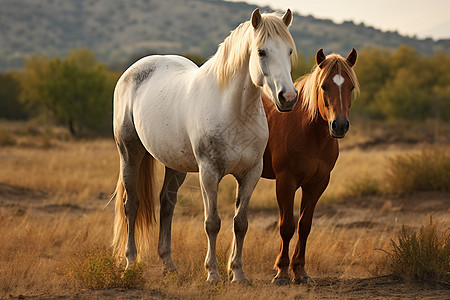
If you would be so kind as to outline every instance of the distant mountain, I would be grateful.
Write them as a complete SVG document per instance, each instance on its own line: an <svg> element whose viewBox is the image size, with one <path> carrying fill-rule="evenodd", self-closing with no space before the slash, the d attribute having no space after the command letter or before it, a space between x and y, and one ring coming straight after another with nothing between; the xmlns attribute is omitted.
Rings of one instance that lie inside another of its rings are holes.
<svg viewBox="0 0 450 300"><path fill-rule="evenodd" d="M450 37L450 18L449 20L434 26L420 33L420 36L426 37L431 36L435 36Z"/></svg>
<svg viewBox="0 0 450 300"><path fill-rule="evenodd" d="M197 54L208 57L214 54L218 44L237 26L248 19L256 6L243 3L232 3L218 0L40 0L0 0L0 71L22 67L24 58L32 54L39 54L51 57L56 55L65 56L70 50L78 48L91 48L100 60L110 66L122 67L129 62L131 58L144 54L158 53ZM434 41L430 39L420 40L415 38L402 36L395 32L383 32L374 28L351 22L336 24L329 20L317 19L311 16L302 16L295 14L291 31L299 50L306 57L314 54L318 48L324 48L326 52L336 52L347 53L353 48L375 47L396 48L403 43L409 45L421 53L429 55L437 51L450 52L450 40ZM262 7L262 11L271 12L270 7Z"/></svg>

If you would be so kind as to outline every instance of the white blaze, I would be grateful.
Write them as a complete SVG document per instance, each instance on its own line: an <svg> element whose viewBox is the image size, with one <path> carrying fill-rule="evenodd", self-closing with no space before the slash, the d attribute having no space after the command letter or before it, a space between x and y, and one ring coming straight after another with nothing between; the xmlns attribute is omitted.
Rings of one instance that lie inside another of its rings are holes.
<svg viewBox="0 0 450 300"><path fill-rule="evenodd" d="M333 78L333 82L339 87L339 93L341 105L341 110L343 110L342 96L341 91L341 87L345 80L340 74L336 74Z"/></svg>
<svg viewBox="0 0 450 300"><path fill-rule="evenodd" d="M341 87L345 80L340 74L338 74L333 77L333 82L340 87Z"/></svg>

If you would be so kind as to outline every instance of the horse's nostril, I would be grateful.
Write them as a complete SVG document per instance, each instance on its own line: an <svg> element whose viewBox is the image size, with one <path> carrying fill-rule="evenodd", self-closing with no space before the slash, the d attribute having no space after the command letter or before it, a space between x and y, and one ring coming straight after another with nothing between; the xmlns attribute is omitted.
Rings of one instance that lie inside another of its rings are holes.
<svg viewBox="0 0 450 300"><path fill-rule="evenodd" d="M346 120L345 131L346 133L349 129L349 122L350 121Z"/></svg>
<svg viewBox="0 0 450 300"><path fill-rule="evenodd" d="M337 129L337 122L335 119L332 123L332 129L335 130Z"/></svg>
<svg viewBox="0 0 450 300"><path fill-rule="evenodd" d="M278 98L281 104L284 104L286 101L285 97L283 95L283 91L281 91L280 93L279 91Z"/></svg>

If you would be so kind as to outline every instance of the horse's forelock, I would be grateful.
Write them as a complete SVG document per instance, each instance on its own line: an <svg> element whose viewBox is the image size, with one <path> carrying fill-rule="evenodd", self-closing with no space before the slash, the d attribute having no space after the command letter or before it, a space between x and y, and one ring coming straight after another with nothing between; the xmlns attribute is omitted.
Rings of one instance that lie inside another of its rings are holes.
<svg viewBox="0 0 450 300"><path fill-rule="evenodd" d="M356 96L360 93L359 83L355 73L352 67L350 67L344 58L338 54L333 53L327 56L325 61L320 64L320 67L316 65L311 73L304 76L297 80L302 86L302 90L303 100L302 104L308 115L308 120L312 122L318 114L318 107L317 100L322 84L336 66L338 69L338 73L345 73L349 76L350 80L354 86L353 94Z"/></svg>
<svg viewBox="0 0 450 300"><path fill-rule="evenodd" d="M240 68L249 55L251 50L266 42L269 37L279 36L284 41L288 42L291 46L293 50L292 57L294 61L297 57L296 47L294 41L282 19L279 15L275 13L269 14L262 14L262 19L257 29L252 28L250 21L245 22L241 24L234 30L230 34L219 47L213 58L214 60L210 68L214 70L218 78L218 85L224 87L236 70Z"/></svg>
<svg viewBox="0 0 450 300"><path fill-rule="evenodd" d="M292 57L296 59L297 55L295 43L286 25L283 21L281 16L276 13L272 13L270 14L264 14L261 22L257 29L255 31L255 36L253 44L254 47L257 47L261 44L265 44L268 38L273 38L278 36L284 41L290 44L293 50Z"/></svg>

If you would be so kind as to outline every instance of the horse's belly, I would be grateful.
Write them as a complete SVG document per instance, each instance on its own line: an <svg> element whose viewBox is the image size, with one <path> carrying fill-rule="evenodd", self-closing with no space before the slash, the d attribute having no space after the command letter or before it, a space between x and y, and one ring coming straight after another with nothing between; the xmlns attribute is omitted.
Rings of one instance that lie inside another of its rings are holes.
<svg viewBox="0 0 450 300"><path fill-rule="evenodd" d="M197 164L195 158L189 138L182 126L167 126L163 123L160 123L156 115L153 120L147 120L147 125L143 128L138 128L138 133L143 144L149 153L159 161L168 167L179 171L188 172L194 172L198 170Z"/></svg>
<svg viewBox="0 0 450 300"><path fill-rule="evenodd" d="M198 172L198 166L194 156L189 154L184 151L186 150L181 150L177 153L163 153L159 152L159 153L154 155L155 158L169 168L183 172Z"/></svg>

